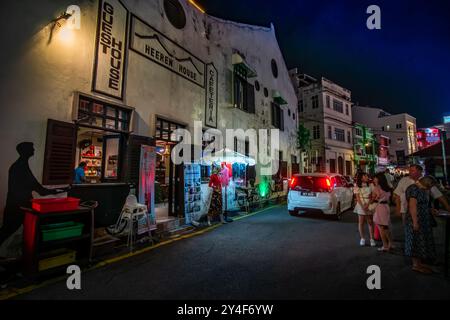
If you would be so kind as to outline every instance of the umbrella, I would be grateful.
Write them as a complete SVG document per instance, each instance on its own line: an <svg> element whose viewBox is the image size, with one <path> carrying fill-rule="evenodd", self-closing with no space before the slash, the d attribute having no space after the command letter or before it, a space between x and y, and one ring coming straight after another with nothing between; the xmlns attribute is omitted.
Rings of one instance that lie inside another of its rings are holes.
<svg viewBox="0 0 450 320"><path fill-rule="evenodd" d="M210 153L204 156L201 161L202 165L210 165L214 163L219 164L223 162L230 163L238 163L245 164L251 166L257 165L254 159L232 150L226 148L221 150L214 153Z"/></svg>

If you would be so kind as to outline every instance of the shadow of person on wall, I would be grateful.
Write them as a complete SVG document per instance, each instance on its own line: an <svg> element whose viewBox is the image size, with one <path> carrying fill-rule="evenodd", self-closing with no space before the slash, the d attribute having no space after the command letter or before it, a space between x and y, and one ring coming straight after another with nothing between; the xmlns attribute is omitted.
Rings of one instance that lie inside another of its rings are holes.
<svg viewBox="0 0 450 320"><path fill-rule="evenodd" d="M42 196L60 193L62 190L44 188L37 180L33 174L29 166L29 159L33 156L35 151L33 143L29 142L22 142L17 145L16 149L19 154L19 158L12 165L9 170L8 181L8 188L6 204L3 219L3 225L0 230L0 245L13 234L22 226L24 218L24 213L20 207L31 208L32 193L34 191Z"/></svg>

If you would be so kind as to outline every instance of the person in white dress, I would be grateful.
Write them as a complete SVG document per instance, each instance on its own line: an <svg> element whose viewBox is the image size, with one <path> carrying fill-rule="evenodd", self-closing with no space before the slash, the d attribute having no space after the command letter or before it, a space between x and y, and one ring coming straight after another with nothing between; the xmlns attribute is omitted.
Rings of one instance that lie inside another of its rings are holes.
<svg viewBox="0 0 450 320"><path fill-rule="evenodd" d="M373 190L373 186L369 184L369 176L365 173L360 173L357 178L356 186L354 188L354 192L356 200L356 205L354 211L358 216L358 228L360 236L360 246L366 246L366 241L364 229L365 225L367 224L369 230L370 244L373 247L377 246L373 236L373 212L369 211L370 200L370 196Z"/></svg>

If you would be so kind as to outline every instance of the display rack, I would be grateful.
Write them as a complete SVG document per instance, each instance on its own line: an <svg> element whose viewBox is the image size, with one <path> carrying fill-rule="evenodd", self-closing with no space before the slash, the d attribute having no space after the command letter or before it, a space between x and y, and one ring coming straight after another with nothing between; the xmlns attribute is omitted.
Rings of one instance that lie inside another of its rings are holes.
<svg viewBox="0 0 450 320"><path fill-rule="evenodd" d="M185 190L184 209L185 213L186 223L191 223L191 216L201 211L201 169L200 165L194 164L190 164L185 166L184 175L184 186Z"/></svg>

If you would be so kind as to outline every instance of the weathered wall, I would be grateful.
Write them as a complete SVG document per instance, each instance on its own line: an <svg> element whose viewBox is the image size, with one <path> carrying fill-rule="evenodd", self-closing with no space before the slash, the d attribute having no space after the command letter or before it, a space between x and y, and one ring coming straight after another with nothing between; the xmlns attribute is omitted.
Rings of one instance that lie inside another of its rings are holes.
<svg viewBox="0 0 450 320"><path fill-rule="evenodd" d="M0 166L0 208L4 207L6 197L7 169L17 157L15 147L17 143L27 140L35 142L36 154L29 163L39 181L42 176L47 118L72 122L74 92L78 91L91 95L106 98L91 92L96 37L98 2L93 0L73 1L40 1L38 5L31 1L9 2L2 12L2 30L10 30L9 34L2 31L2 43L11 43L2 53L2 60L6 63L0 74L0 93L2 114L0 128L2 135ZM202 14L183 0L181 1L187 16L187 26L182 30L175 29L165 18L162 0L145 1L133 0L123 0L129 10L206 63L214 62L219 74L219 128L270 128L270 106L271 96L264 98L263 87L280 91L289 104L285 109L285 131L281 133L280 143L286 159L290 161L290 155L298 155L295 146L296 120L288 116L287 108L291 108L291 115L296 113L297 101L282 54L278 46L274 29L251 26L221 20ZM150 136L154 134L154 115L161 115L174 120L190 124L195 120L204 120L205 102L205 90L157 64L129 50L125 94L123 104L135 108L136 114L133 131L138 134ZM261 89L256 95L256 116L232 108L232 54L234 48L242 52L251 66L257 71ZM49 22L73 4L79 5L82 13L81 29L72 31L72 38L65 41L55 31L49 43L51 30ZM272 58L277 61L279 72L277 80L272 75L270 62Z"/></svg>

